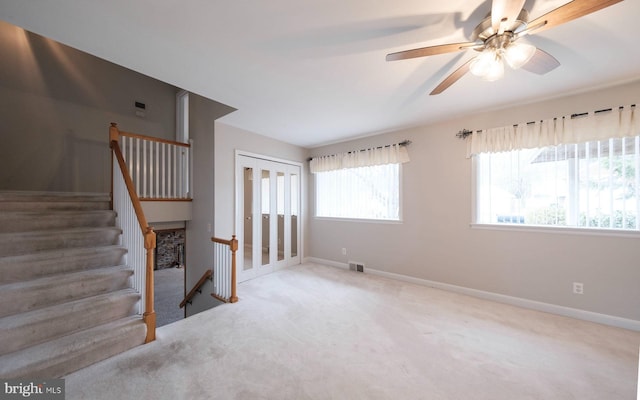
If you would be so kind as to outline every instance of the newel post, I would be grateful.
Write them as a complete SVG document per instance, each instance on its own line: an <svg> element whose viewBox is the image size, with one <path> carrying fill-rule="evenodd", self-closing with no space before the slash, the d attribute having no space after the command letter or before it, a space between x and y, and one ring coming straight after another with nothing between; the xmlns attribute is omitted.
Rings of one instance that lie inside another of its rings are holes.
<svg viewBox="0 0 640 400"><path fill-rule="evenodd" d="M154 232L152 227L147 227L147 230L144 235L144 246L146 250L146 282L145 305L145 311L143 315L143 319L147 327L147 334L145 340L145 344L155 340L156 336L156 316L154 308L154 250L156 246L156 233Z"/></svg>
<svg viewBox="0 0 640 400"><path fill-rule="evenodd" d="M117 123L112 122L110 123L109 134L109 139L110 143L114 141L117 142L119 141L119 131L117 127Z"/></svg>
<svg viewBox="0 0 640 400"><path fill-rule="evenodd" d="M111 161L110 172L111 176L110 183L110 209L113 209L113 199L114 193L113 186L114 176L113 178L114 165L113 142L119 142L119 131L117 127L117 123L111 122L109 129L109 144L111 156L110 163Z"/></svg>
<svg viewBox="0 0 640 400"><path fill-rule="evenodd" d="M236 239L236 235L232 235L232 238L230 242L231 258L231 295L229 299L230 303L234 303L238 301L236 289L236 253L238 249L238 240Z"/></svg>

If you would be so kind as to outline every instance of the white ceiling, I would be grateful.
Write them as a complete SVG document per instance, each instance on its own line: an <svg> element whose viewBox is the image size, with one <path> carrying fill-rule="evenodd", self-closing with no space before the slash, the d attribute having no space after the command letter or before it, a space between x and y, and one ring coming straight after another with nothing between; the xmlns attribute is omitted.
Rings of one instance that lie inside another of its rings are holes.
<svg viewBox="0 0 640 400"><path fill-rule="evenodd" d="M376 133L450 119L459 116L608 85L640 78L640 49L636 29L640 12L640 0L627 0L582 18L524 39L554 55L563 65L541 77L522 70L507 70L505 78L496 82L487 82L468 74L441 95L429 97L429 92L445 77L473 55L472 51L401 61L385 62L386 53L413 48L468 40L470 32L491 9L491 0L231 0L0 0L0 18L63 43L238 109L222 119L225 123L301 146L310 147ZM563 0L528 0L525 6L535 18L567 2Z"/></svg>

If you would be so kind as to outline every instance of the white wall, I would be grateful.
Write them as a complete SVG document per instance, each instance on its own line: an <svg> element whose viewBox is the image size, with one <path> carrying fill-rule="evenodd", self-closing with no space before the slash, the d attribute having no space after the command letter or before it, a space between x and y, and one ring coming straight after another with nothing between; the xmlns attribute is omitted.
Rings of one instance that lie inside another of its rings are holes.
<svg viewBox="0 0 640 400"><path fill-rule="evenodd" d="M175 124L175 87L169 85L26 31L10 24L0 21L0 119L2 123L2 144L0 151L3 166L0 170L0 190L38 190L108 192L110 188L110 153L108 145L109 122L117 122L122 130L162 137L171 137ZM147 106L146 118L135 117L135 101L145 102Z"/></svg>
<svg viewBox="0 0 640 400"><path fill-rule="evenodd" d="M312 149L312 156L387 144L407 139L413 142L408 149L412 160L403 166L403 224L343 222L311 218L308 225L309 237L307 256L342 263L352 260L364 262L368 268L484 291L640 321L640 238L599 235L566 234L508 230L471 229L472 190L471 161L465 157L467 144L454 136L461 129L481 129L622 105L636 104L639 99L640 81L620 86L503 110L491 111L444 123L399 131L339 144ZM585 294L580 296L571 294L573 281L584 282ZM347 248L347 257L341 254L341 248ZM310 195L313 199L313 181Z"/></svg>

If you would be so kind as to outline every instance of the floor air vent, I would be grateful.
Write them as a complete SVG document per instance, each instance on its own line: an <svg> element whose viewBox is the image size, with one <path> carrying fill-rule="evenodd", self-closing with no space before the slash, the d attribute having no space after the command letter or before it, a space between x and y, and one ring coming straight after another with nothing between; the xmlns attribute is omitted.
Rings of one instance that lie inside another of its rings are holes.
<svg viewBox="0 0 640 400"><path fill-rule="evenodd" d="M359 272L364 272L364 263L352 261L349 261L348 266L349 264L349 270Z"/></svg>

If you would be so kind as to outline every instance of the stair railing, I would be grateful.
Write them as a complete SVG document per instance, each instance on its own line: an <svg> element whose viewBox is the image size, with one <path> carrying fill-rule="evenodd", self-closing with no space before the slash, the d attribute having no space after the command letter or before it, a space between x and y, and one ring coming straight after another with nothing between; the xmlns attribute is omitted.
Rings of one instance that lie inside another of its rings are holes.
<svg viewBox="0 0 640 400"><path fill-rule="evenodd" d="M156 246L156 234L147 222L138 196L119 144L119 138L120 134L115 123L112 123L110 129L110 146L112 154L112 205L117 214L117 224L122 230L122 244L128 249L127 258L127 264L135 270L132 279L133 288L143 295L143 304L138 303L138 314L142 313L144 322L147 328L145 343L154 342L156 335L156 316L154 308L154 250Z"/></svg>
<svg viewBox="0 0 640 400"><path fill-rule="evenodd" d="M192 300L196 293L196 292L201 293L201 288L207 280L212 280L212 270L206 270L205 272L194 286L185 297L183 301L179 304L180 308L183 308L187 303L192 304L191 300Z"/></svg>
<svg viewBox="0 0 640 400"><path fill-rule="evenodd" d="M117 130L117 125L111 124L118 132L117 140L119 144L130 175L134 184L136 192L142 201L159 200L190 200L192 189L192 148L191 143L184 143L132 133Z"/></svg>
<svg viewBox="0 0 640 400"><path fill-rule="evenodd" d="M238 301L237 293L236 268L236 253L238 249L238 241L233 234L232 239L228 240L212 237L211 239L214 244L214 265L213 269L214 291L211 295L220 301L234 303Z"/></svg>

